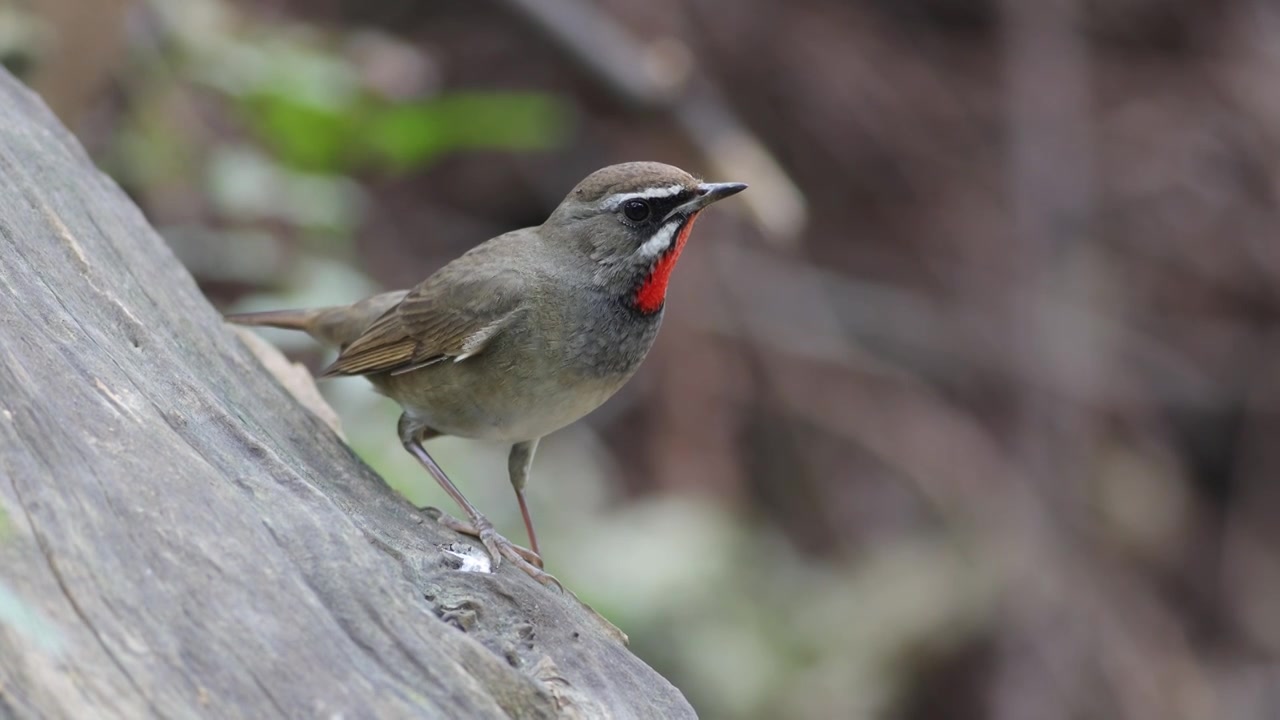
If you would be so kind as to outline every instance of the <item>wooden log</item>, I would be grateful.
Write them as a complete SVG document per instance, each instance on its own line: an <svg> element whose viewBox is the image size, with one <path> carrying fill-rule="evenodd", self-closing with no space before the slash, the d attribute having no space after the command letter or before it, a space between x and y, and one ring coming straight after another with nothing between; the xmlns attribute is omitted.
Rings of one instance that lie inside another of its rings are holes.
<svg viewBox="0 0 1280 720"><path fill-rule="evenodd" d="M546 589L508 565L495 574L463 572L440 547L471 542L439 526L391 490L316 416L295 400L224 323L136 207L91 161L35 96L0 69L0 717L42 718L239 717L448 717L693 717L693 711L678 690L627 650L608 626L568 594Z"/></svg>

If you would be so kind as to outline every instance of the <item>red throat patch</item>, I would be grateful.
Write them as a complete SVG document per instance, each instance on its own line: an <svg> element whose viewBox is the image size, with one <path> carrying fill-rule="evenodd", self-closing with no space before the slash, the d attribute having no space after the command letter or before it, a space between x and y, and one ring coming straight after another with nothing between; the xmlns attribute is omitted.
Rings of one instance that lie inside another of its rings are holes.
<svg viewBox="0 0 1280 720"><path fill-rule="evenodd" d="M695 221L701 210L693 213L680 228L672 246L660 256L649 275L645 279L636 292L634 302L636 309L645 314L652 314L662 310L670 276L687 241Z"/></svg>

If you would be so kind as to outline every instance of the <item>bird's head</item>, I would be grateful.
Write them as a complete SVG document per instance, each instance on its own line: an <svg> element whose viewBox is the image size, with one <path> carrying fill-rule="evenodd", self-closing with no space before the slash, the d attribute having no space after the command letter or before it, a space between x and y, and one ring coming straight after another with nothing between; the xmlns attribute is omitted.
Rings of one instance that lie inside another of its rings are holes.
<svg viewBox="0 0 1280 720"><path fill-rule="evenodd" d="M573 189L543 226L544 235L586 255L594 265L594 281L596 285L616 292L637 311L649 315L662 310L669 278L699 213L708 205L745 189L745 183L704 183L679 168L655 162L634 162L606 167L589 175Z"/></svg>

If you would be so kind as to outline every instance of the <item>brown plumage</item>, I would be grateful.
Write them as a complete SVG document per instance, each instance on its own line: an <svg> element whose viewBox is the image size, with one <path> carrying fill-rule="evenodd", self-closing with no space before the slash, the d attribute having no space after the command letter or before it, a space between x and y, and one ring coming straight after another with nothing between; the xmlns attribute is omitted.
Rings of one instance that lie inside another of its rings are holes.
<svg viewBox="0 0 1280 720"><path fill-rule="evenodd" d="M470 356L480 352L488 341L520 314L525 295L524 281L517 270L490 267L491 253L479 247L447 266L407 293L401 302L377 319L343 349L338 358L323 372L322 376L369 374L383 372L403 373L440 360Z"/></svg>
<svg viewBox="0 0 1280 720"><path fill-rule="evenodd" d="M228 316L230 322L304 330L322 342L339 347L339 355L321 376L362 375L405 409L398 426L402 442L468 515L468 522L442 516L447 525L480 538L497 566L504 557L544 584L556 582L541 569L536 539L523 492L538 440L598 407L630 378L649 349L662 319L662 291L695 216L706 206L745 188L745 184L704 184L680 169L657 163L630 163L601 169L579 183L541 226L514 231L488 240L453 261L410 290L381 294L348 306ZM519 548L495 532L487 519L466 500L420 444L441 434L511 441L510 473L533 550Z"/></svg>

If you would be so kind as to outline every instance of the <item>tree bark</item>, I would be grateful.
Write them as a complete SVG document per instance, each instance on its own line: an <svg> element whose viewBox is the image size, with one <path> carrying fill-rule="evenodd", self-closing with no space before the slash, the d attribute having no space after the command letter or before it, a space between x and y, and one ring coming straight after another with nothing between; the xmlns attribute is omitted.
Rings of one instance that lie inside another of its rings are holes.
<svg viewBox="0 0 1280 720"><path fill-rule="evenodd" d="M460 571L440 547L471 542L437 525L389 489L328 427L281 386L219 317L135 206L89 159L37 98L0 69L0 717L78 718L199 717L692 717L694 712L677 690L625 648L607 625L569 594L544 588L508 565L495 574Z"/></svg>

